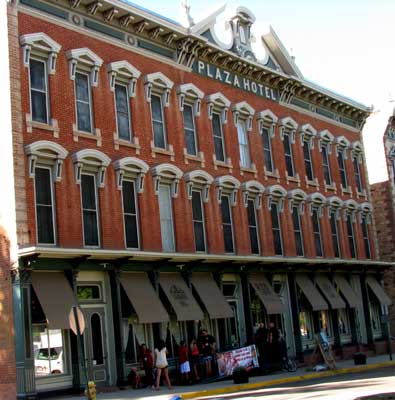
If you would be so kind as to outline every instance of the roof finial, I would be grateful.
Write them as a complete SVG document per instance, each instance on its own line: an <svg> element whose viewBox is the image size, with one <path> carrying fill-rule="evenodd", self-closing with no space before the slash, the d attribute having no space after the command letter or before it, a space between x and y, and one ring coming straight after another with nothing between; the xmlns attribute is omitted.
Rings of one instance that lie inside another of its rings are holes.
<svg viewBox="0 0 395 400"><path fill-rule="evenodd" d="M181 6L184 10L185 14L187 18L188 23L188 27L195 25L194 21L190 14L190 9L191 7L188 0L182 0L181 2Z"/></svg>

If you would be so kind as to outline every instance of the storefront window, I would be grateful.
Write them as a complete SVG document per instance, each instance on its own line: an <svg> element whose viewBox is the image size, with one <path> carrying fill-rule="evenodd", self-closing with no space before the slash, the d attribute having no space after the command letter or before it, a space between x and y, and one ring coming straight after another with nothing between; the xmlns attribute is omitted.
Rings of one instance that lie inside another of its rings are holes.
<svg viewBox="0 0 395 400"><path fill-rule="evenodd" d="M311 313L307 311L303 311L299 312L299 318L300 332L302 339L303 342L307 342L313 340L313 335L312 322Z"/></svg>
<svg viewBox="0 0 395 400"><path fill-rule="evenodd" d="M78 285L77 288L77 295L78 299L83 301L92 300L101 300L101 289L99 285Z"/></svg>
<svg viewBox="0 0 395 400"><path fill-rule="evenodd" d="M371 321L373 333L374 336L379 336L383 333L381 332L380 313L380 307L378 303L376 302L370 302L369 307L370 311Z"/></svg>
<svg viewBox="0 0 395 400"><path fill-rule="evenodd" d="M339 332L342 337L346 336L350 336L351 334L350 326L349 313L346 309L339 309L337 314L338 316L338 324Z"/></svg>
<svg viewBox="0 0 395 400"><path fill-rule="evenodd" d="M36 377L45 376L53 374L63 374L67 372L67 367L65 362L64 339L61 329L47 329L46 324L33 324L33 339L34 357L35 373Z"/></svg>
<svg viewBox="0 0 395 400"><path fill-rule="evenodd" d="M320 310L318 315L319 317L319 322L320 332L322 332L326 334L327 338L333 337L332 336L333 334L331 324L329 317L328 311L324 310Z"/></svg>

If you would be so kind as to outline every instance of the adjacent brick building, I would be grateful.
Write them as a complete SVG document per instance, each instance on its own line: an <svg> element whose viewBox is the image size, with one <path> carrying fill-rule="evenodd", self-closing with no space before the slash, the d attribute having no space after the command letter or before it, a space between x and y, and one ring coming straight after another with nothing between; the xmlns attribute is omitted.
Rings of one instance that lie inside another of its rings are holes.
<svg viewBox="0 0 395 400"><path fill-rule="evenodd" d="M122 384L131 366L138 366L138 346L147 342L151 348L162 337L174 359L181 339L191 340L203 326L216 337L218 351L252 343L257 323L272 321L281 329L292 352L306 361L315 348L315 334L322 333L346 357L365 344L379 352L386 334L381 317L389 300L380 283L383 272L390 264L377 259L361 130L370 110L365 106L306 81L273 30L262 38L268 57L258 62L251 48L251 29L256 17L242 6L231 21L232 45L226 48L216 38L214 28L217 12L189 28L123 1L65 1L21 0L10 5L9 34L13 120L14 183L18 264L13 276L16 336L17 393L19 398L34 398L47 391L78 390L84 379L80 360L87 359L88 376L101 386ZM75 323L74 310L82 310L80 321L85 327L82 352L71 329Z"/></svg>
<svg viewBox="0 0 395 400"><path fill-rule="evenodd" d="M377 234L379 256L381 260L394 262L395 258L395 248L394 244L395 236L395 217L394 213L395 207L394 181L395 171L394 167L395 131L395 116L390 116L383 138L388 174L390 178L389 180L377 183L371 185L371 189L374 212L374 216ZM395 298L395 275L393 267L385 272L384 284L387 292L393 302ZM395 331L395 310L393 304L389 308L389 318L392 336Z"/></svg>

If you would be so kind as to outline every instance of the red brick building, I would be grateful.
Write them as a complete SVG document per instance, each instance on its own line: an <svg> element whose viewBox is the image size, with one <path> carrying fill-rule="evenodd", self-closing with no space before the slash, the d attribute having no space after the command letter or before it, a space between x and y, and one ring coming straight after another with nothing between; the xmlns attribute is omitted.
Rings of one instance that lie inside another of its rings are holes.
<svg viewBox="0 0 395 400"><path fill-rule="evenodd" d="M394 240L395 236L394 193L394 170L395 127L395 120L393 115L389 119L383 138L388 174L390 178L389 180L377 183L371 185L371 190L374 209L374 216L376 228L378 244L378 252L381 260L394 262L395 258L395 253ZM386 290L393 302L395 297L394 286L394 268L385 271L384 283ZM389 317L392 335L395 331L395 314L394 305L389 305Z"/></svg>
<svg viewBox="0 0 395 400"><path fill-rule="evenodd" d="M289 347L302 361L315 349L314 335L323 332L333 346L347 356L363 343L378 351L385 336L380 317L389 301L381 286L382 272L389 264L377 260L361 131L369 108L306 81L273 30L262 38L268 57L258 62L250 46L251 29L256 17L242 6L230 22L233 38L231 47L225 47L215 38L215 14L189 28L123 1L65 1L21 0L10 5L9 38L14 119L13 124L14 183L19 263L13 282L16 326L17 393L20 398L33 398L47 391L78 389L83 381L81 359L87 358L88 377L100 385L122 384L131 366L138 365L138 346L145 342L152 348L162 337L174 359L179 341L193 339L204 326L215 338L219 351L253 342L255 328L260 321L274 322L284 334ZM84 344L81 352L68 318L74 305L83 311L85 323Z"/></svg>

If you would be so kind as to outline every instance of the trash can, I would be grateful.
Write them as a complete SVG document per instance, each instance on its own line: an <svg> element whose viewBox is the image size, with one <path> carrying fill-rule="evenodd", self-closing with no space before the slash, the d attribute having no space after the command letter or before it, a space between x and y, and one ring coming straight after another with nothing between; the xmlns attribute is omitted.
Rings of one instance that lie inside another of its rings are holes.
<svg viewBox="0 0 395 400"><path fill-rule="evenodd" d="M249 383L249 376L248 372L245 368L241 367L238 367L234 369L232 377L235 384Z"/></svg>
<svg viewBox="0 0 395 400"><path fill-rule="evenodd" d="M367 358L365 354L360 352L357 353L355 353L353 357L355 366L356 365L365 365L366 363Z"/></svg>

